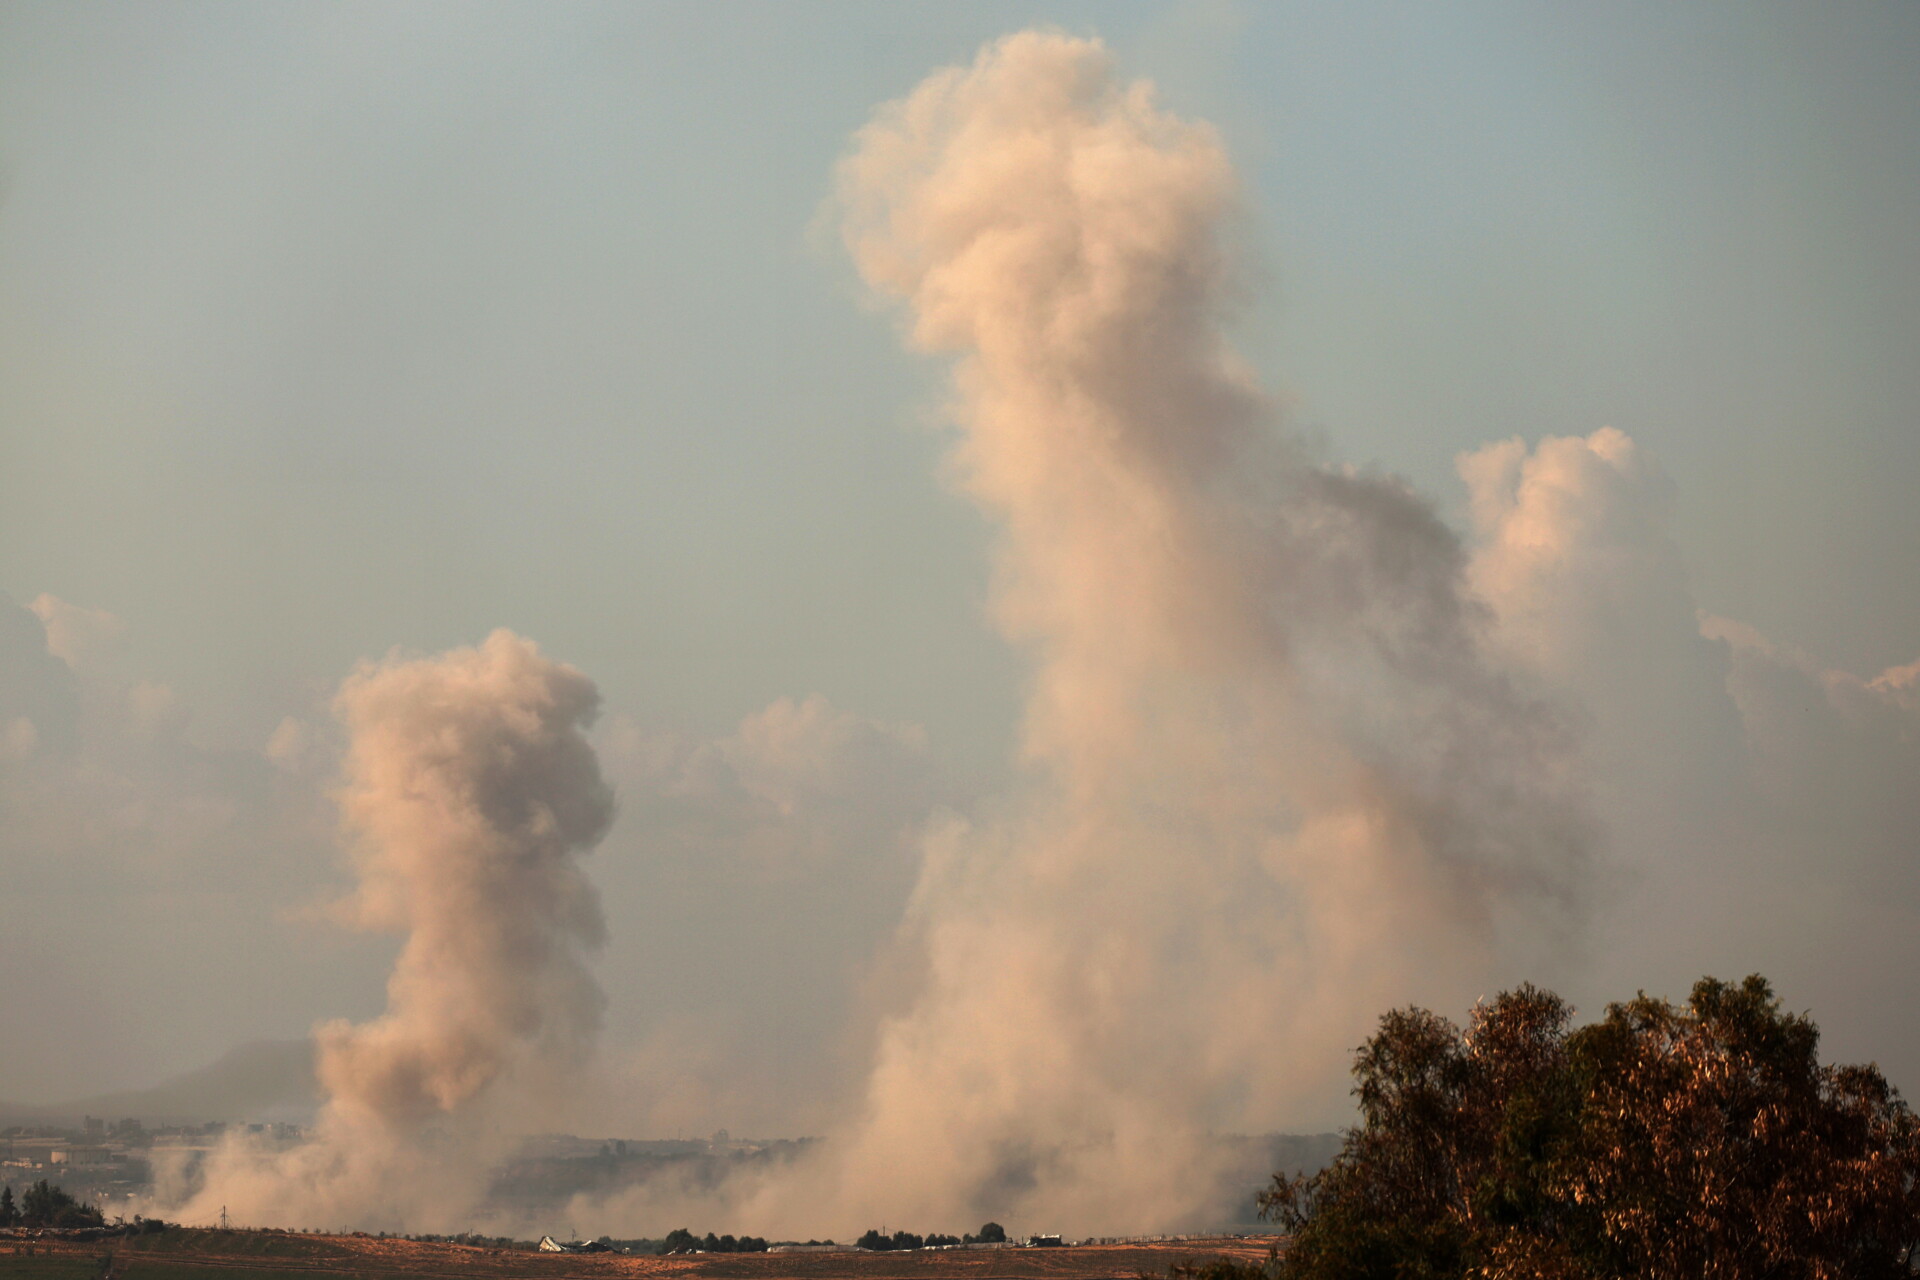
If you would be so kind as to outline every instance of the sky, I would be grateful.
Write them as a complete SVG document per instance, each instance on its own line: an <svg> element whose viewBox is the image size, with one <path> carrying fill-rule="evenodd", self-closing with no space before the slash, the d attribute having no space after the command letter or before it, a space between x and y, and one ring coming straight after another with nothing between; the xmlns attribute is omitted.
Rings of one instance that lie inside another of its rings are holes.
<svg viewBox="0 0 1920 1280"><path fill-rule="evenodd" d="M1491 983L1551 977L1582 1006L1759 969L1824 1027L1828 1049L1920 1089L1912 935L1920 907L1920 693L1920 504L1920 151L1920 12L1907 5L1114 5L5 5L0 24L0 975L0 1066L0 1098L37 1102L154 1082L246 1042L379 1015L399 940L341 929L326 905L354 889L335 798L351 726L330 707L358 663L472 647L506 627L598 686L592 741L618 812L586 866L605 918L601 1109L572 1120L630 1134L822 1132L865 1085L897 1012L928 1007L913 917L954 823L1017 828L1050 768L1033 764L1052 652L1006 617L1024 509L957 462L952 352L909 333L919 297L860 255L841 166L877 109L1007 33L1036 28L1104 40L1120 80L1151 79L1163 112L1211 123L1237 183L1216 218L1232 261L1216 309L1222 332L1306 466L1400 484L1462 541L1461 579L1499 621L1489 644L1556 698L1580 737L1592 847L1569 944L1431 988L1370 977L1367 999L1440 998L1456 1018ZM1303 1086L1206 1121L1308 1130L1341 1121L1338 1089ZM1350 1046L1370 1007L1333 1019L1329 1044Z"/></svg>

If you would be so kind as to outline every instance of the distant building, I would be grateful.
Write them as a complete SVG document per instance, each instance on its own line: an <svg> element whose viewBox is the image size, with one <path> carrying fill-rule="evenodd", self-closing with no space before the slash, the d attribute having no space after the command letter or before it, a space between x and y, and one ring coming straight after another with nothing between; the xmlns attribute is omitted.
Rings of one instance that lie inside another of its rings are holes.
<svg viewBox="0 0 1920 1280"><path fill-rule="evenodd" d="M599 1239L580 1242L557 1242L550 1235L542 1237L537 1248L541 1251L573 1254L584 1253L612 1252L611 1244Z"/></svg>
<svg viewBox="0 0 1920 1280"><path fill-rule="evenodd" d="M53 1149L49 1154L48 1163L75 1166L90 1166L114 1163L122 1159L122 1153L105 1146L71 1145Z"/></svg>

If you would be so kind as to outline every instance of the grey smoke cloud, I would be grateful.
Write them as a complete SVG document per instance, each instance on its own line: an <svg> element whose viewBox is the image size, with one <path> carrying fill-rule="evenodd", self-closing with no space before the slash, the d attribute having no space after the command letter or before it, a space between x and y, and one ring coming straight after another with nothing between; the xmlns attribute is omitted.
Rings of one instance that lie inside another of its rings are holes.
<svg viewBox="0 0 1920 1280"><path fill-rule="evenodd" d="M1498 617L1497 634L1516 665L1550 682L1585 711L1595 797L1609 834L1608 886L1596 903L1597 961L1583 982L1601 999L1638 988L1675 992L1701 973L1765 972L1793 1005L1815 1011L1836 1057L1877 1058L1897 1083L1920 1071L1920 1035L1908 1020L1886 1015L1920 998L1920 867L1913 840L1920 823L1920 715L1911 663L1863 678L1772 642L1752 626L1702 612L1669 524L1676 495L1645 452L1623 431L1605 427L1586 437L1499 441L1460 457L1474 512L1473 581Z"/></svg>
<svg viewBox="0 0 1920 1280"><path fill-rule="evenodd" d="M607 1055L609 1079L594 1122L628 1133L823 1133L865 1068L874 1009L897 984L884 956L914 883L920 840L932 813L956 800L937 772L920 726L873 720L816 696L777 699L716 738L653 729L617 713L595 735L603 765L623 799L602 884L609 900L622 903L608 958L609 969L651 975L644 996L612 1010L609 1039L626 1043Z"/></svg>
<svg viewBox="0 0 1920 1280"><path fill-rule="evenodd" d="M529 640L498 630L479 646L432 657L367 663L344 683L333 706L350 739L338 804L359 886L335 912L349 926L405 936L388 983L388 1010L368 1023L329 1022L316 1029L317 1075L326 1100L310 1142L278 1152L236 1139L210 1157L199 1189L170 1212L194 1222L227 1210L239 1221L270 1225L325 1223L427 1229L467 1220L481 1198L489 1168L517 1132L563 1102L562 1091L579 1080L602 1019L603 997L585 962L604 937L598 898L579 861L607 833L613 802L584 731L597 712L598 692L582 672L545 658Z"/></svg>
<svg viewBox="0 0 1920 1280"><path fill-rule="evenodd" d="M818 694L803 699L781 698L744 719L731 734L707 740L690 740L667 733L648 733L630 719L616 718L604 736L610 764L643 806L638 818L653 838L701 848L705 857L726 860L777 882L803 878L898 834L922 818L934 801L935 789L924 730L917 725L880 722L840 709Z"/></svg>
<svg viewBox="0 0 1920 1280"><path fill-rule="evenodd" d="M50 749L71 745L77 731L80 708L78 690L73 672L51 648L47 630L40 614L0 594L0 759L14 766L37 753L43 745Z"/></svg>

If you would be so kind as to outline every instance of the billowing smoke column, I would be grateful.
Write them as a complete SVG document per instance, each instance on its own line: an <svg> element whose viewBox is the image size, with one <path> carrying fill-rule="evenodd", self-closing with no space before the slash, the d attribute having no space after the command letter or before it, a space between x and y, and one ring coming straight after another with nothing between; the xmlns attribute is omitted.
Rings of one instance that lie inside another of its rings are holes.
<svg viewBox="0 0 1920 1280"><path fill-rule="evenodd" d="M1039 798L1013 819L935 837L905 926L927 969L919 995L884 1030L861 1121L835 1146L843 1219L961 1223L992 1214L1040 1228L1145 1230L1217 1212L1200 1135L1323 1122L1341 1113L1346 1053L1382 1009L1412 999L1458 1008L1523 957L1533 975L1568 943L1587 845L1568 744L1554 713L1510 682L1484 654L1487 619L1465 590L1465 553L1427 505L1394 479L1320 466L1281 430L1221 336L1235 281L1225 236L1234 213L1235 176L1213 130L1163 113L1146 83L1119 83L1099 42L1025 32L986 48L971 67L940 72L865 128L840 174L846 241L867 283L904 306L914 347L955 356L956 481L1002 527L996 599L999 623L1035 662L1023 741ZM784 1222L778 1192L752 1210Z"/></svg>
<svg viewBox="0 0 1920 1280"><path fill-rule="evenodd" d="M583 730L596 714L598 692L582 672L544 657L532 643L501 629L479 646L430 658L366 664L344 683L334 706L351 738L340 802L359 886L339 912L352 926L406 935L388 985L388 1011L368 1024L333 1022L317 1029L317 1070L326 1100L311 1142L282 1153L236 1143L214 1153L197 1197L174 1212L188 1222L217 1216L223 1205L235 1220L258 1225L341 1225L435 1229L468 1224L492 1160L514 1127L577 1074L598 1030L604 1000L583 959L603 938L598 899L578 860L605 835L614 806Z"/></svg>

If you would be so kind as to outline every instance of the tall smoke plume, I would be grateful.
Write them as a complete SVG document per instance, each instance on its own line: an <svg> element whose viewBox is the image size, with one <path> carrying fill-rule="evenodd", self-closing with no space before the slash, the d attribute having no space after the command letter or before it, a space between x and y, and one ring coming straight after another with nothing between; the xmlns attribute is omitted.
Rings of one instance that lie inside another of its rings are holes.
<svg viewBox="0 0 1920 1280"><path fill-rule="evenodd" d="M837 1224L1003 1220L1084 1230L1146 1230L1216 1212L1206 1132L1257 1131L1340 1114L1338 1066L1380 1009L1413 999L1457 1007L1517 956L1542 963L1570 942L1588 841L1566 736L1553 709L1512 683L1486 655L1487 614L1466 594L1466 553L1428 505L1392 478L1324 467L1282 427L1223 339L1233 302L1235 175L1213 130L1164 113L1147 83L1122 83L1099 42L1028 32L992 44L970 67L940 72L866 126L839 174L846 242L867 284L903 308L913 347L954 357L954 478L999 526L997 620L1034 662L1022 742L1034 793L1014 817L948 828L930 841L903 935L925 972L916 996L884 1026L860 1113L817 1178L766 1188L740 1215L774 1229L818 1230L820 1189L837 1192Z"/></svg>
<svg viewBox="0 0 1920 1280"><path fill-rule="evenodd" d="M248 1224L437 1229L466 1226L505 1143L579 1074L600 1024L604 999L584 960L604 934L598 899L578 860L604 836L613 815L613 801L583 730L595 716L599 694L583 673L545 658L532 643L502 629L478 646L428 658L367 663L344 683L333 706L350 739L339 802L359 887L337 912L352 927L405 935L388 984L388 1011L367 1023L330 1022L316 1029L317 1072L326 1100L310 1141L282 1152L235 1140L211 1155L196 1195L168 1213L191 1223L227 1213Z"/></svg>
<svg viewBox="0 0 1920 1280"><path fill-rule="evenodd" d="M1284 428L1222 337L1233 310L1235 177L1213 132L1162 112L1147 84L1121 82L1098 42L1024 32L879 111L840 170L845 241L866 283L901 312L911 346L953 360L951 478L998 527L996 619L1033 663L1022 743L1029 784L989 816L935 826L891 961L907 994L880 1023L865 1091L814 1165L721 1189L650 1187L614 1206L637 1226L686 1213L731 1229L812 1234L892 1222L952 1230L990 1216L1018 1230L1132 1231L1215 1222L1262 1174L1230 1169L1206 1134L1342 1123L1350 1052L1382 1010L1411 1001L1451 1011L1526 978L1558 987L1589 1013L1634 988L1679 995L1701 974L1768 973L1794 1006L1821 1009L1835 1055L1913 1071L1920 1040L1888 1011L1920 1001L1920 661L1855 676L1702 609L1669 524L1673 489L1626 431L1490 443L1458 458L1472 508L1468 542L1394 479L1328 466Z"/></svg>

